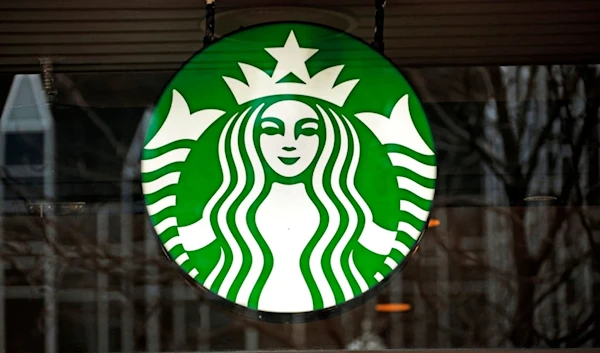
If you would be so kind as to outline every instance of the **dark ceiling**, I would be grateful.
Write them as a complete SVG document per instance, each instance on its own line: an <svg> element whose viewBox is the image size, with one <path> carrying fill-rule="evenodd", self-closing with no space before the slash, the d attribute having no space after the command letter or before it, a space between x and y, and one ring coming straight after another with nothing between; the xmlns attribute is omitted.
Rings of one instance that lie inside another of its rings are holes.
<svg viewBox="0 0 600 353"><path fill-rule="evenodd" d="M40 57L51 57L58 71L91 71L174 70L202 45L204 9L203 0L2 0L0 4L0 70L6 72L37 71ZM600 1L596 0L389 0L386 8L385 29L386 54L399 64L405 66L492 65L563 63L600 63ZM217 0L217 32L221 34L247 24L286 19L305 20L330 24L348 31L368 41L372 40L374 21L374 0L341 0Z"/></svg>

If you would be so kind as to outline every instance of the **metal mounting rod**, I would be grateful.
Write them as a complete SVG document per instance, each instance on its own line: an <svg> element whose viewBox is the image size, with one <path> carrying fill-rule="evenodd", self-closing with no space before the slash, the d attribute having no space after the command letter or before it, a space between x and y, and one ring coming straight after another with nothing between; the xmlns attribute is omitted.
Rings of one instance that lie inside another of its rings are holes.
<svg viewBox="0 0 600 353"><path fill-rule="evenodd" d="M383 37L384 31L384 12L386 1L384 0L375 0L375 7L376 11L375 16L375 21L374 42L370 45L376 50L381 53L385 52L384 51L384 41Z"/></svg>
<svg viewBox="0 0 600 353"><path fill-rule="evenodd" d="M206 0L206 12L205 16L206 24L204 42L204 47L207 47L215 41L215 36L214 32L215 28L215 0Z"/></svg>

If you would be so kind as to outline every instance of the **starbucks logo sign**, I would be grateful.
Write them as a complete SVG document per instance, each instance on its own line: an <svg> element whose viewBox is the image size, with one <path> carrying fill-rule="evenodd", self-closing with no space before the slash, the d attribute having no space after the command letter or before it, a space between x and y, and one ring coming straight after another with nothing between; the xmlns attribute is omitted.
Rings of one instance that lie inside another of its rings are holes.
<svg viewBox="0 0 600 353"><path fill-rule="evenodd" d="M261 314L305 314L331 309L359 297L379 284L405 261L423 234L434 195L436 168L432 135L421 104L402 74L385 58L358 39L326 27L300 23L276 23L249 28L228 36L193 56L180 70L168 85L158 101L148 130L142 157L142 185L149 216L164 248L191 280L238 309Z"/></svg>

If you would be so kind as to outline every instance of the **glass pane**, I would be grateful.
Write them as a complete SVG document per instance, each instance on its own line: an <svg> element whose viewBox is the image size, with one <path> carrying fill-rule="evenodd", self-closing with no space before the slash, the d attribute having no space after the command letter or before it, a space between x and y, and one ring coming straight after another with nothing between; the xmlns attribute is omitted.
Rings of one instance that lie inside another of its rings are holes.
<svg viewBox="0 0 600 353"><path fill-rule="evenodd" d="M421 101L433 136L437 169L434 200L425 233L404 267L357 304L324 319L276 323L244 316L192 283L163 247L146 206L140 162L150 119L160 96L183 63L203 46L205 11L202 1L99 3L67 1L15 1L0 6L0 35L7 51L0 59L0 103L3 107L0 132L0 158L2 181L0 188L0 351L15 352L197 351L322 350L372 350L418 348L600 348L600 53L597 49L599 4L593 1L508 3L423 1L387 4L385 23L385 53L398 67ZM234 1L217 10L217 37L259 23L295 17L338 28L371 43L374 20L372 2L335 1L327 7L315 1L287 3ZM220 54L208 71L218 71L228 54ZM369 184L383 183L374 169ZM204 82L197 82L199 90L213 90ZM351 55L340 49L334 59ZM366 72L380 69L364 64ZM281 6L306 5L288 9Z"/></svg>

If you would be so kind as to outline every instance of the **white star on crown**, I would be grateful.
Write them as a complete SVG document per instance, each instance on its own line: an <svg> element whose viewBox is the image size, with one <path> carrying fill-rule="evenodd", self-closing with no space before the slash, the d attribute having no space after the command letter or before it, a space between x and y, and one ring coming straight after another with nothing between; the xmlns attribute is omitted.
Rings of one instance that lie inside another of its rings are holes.
<svg viewBox="0 0 600 353"><path fill-rule="evenodd" d="M268 53L278 61L272 76L257 67L242 63L238 63L246 79L247 84L230 77L223 77L239 105L261 98L278 95L300 95L317 98L331 103L341 107L359 81L358 79L350 80L334 86L337 79L344 65L339 65L327 68L310 77L305 62L316 53L318 49L300 47L292 30L284 46L279 48L264 48ZM304 82L278 82L291 73Z"/></svg>

